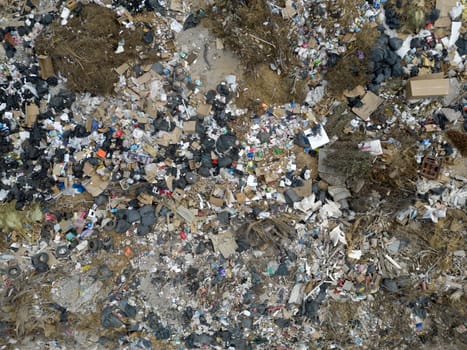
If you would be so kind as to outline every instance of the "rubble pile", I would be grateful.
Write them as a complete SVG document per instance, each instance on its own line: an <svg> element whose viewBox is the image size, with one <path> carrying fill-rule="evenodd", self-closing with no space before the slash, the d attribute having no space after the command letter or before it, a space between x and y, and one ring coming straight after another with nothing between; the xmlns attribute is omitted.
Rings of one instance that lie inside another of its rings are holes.
<svg viewBox="0 0 467 350"><path fill-rule="evenodd" d="M301 349L459 349L466 345L465 302L465 255L467 182L465 137L467 130L465 3L453 1L402 2L398 1L180 1L30 1L21 6L7 4L0 20L0 291L0 349Z"/></svg>

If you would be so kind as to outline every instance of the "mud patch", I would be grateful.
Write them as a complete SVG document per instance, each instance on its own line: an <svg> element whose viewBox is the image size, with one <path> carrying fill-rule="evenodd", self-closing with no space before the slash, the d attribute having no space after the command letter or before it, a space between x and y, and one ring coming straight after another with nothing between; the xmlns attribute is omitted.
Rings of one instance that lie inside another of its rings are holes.
<svg viewBox="0 0 467 350"><path fill-rule="evenodd" d="M55 71L67 79L67 87L71 90L77 92L88 92L98 95L105 95L113 93L114 83L118 81L118 76L113 69L128 61L140 57L137 48L141 49L148 46L143 40L144 27L141 23L133 30L127 29L120 26L115 13L111 10L94 4L84 5L79 15L73 18L64 26L57 22L53 23L38 39L36 43L36 54L41 55L50 55L54 65ZM120 40L125 41L123 53L116 54L115 51ZM155 61L157 56L155 50L147 55L147 60Z"/></svg>

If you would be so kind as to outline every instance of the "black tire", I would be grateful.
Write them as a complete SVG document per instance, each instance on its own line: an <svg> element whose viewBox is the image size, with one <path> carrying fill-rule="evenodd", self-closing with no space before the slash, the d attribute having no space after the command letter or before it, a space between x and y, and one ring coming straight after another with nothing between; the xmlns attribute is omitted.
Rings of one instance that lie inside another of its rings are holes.
<svg viewBox="0 0 467 350"><path fill-rule="evenodd" d="M98 251L100 247L100 243L98 239L90 239L88 242L88 246L89 250L94 251Z"/></svg>
<svg viewBox="0 0 467 350"><path fill-rule="evenodd" d="M56 249L55 254L57 258L64 258L68 256L70 252L69 251L68 247L65 245L61 245L63 246L58 246Z"/></svg>
<svg viewBox="0 0 467 350"><path fill-rule="evenodd" d="M42 252L32 257L32 265L36 268L40 263L48 265L47 264L49 260L49 256L48 253L44 252Z"/></svg>
<svg viewBox="0 0 467 350"><path fill-rule="evenodd" d="M21 270L18 265L13 265L8 268L7 273L10 278L16 278L21 274Z"/></svg>
<svg viewBox="0 0 467 350"><path fill-rule="evenodd" d="M102 243L103 248L108 251L109 250L113 248L113 238L110 236L108 236L103 238Z"/></svg>

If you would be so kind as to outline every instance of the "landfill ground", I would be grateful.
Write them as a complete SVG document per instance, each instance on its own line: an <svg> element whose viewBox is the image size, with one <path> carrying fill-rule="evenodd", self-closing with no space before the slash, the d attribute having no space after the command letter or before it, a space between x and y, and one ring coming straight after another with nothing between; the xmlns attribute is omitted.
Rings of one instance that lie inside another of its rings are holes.
<svg viewBox="0 0 467 350"><path fill-rule="evenodd" d="M466 256L467 212L467 1L443 0L96 0L0 0L0 350L130 349L326 350L330 349L445 350L467 349L467 279Z"/></svg>

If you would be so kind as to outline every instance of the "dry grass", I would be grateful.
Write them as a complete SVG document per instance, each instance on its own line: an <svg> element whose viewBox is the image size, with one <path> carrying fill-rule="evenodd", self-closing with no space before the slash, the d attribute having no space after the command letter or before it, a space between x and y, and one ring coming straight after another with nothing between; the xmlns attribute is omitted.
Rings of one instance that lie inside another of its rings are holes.
<svg viewBox="0 0 467 350"><path fill-rule="evenodd" d="M376 28L368 25L363 27L361 31L356 36L356 40L348 46L348 50L341 58L335 66L328 70L325 77L329 84L329 91L331 95L337 98L342 98L342 94L344 90L350 90L359 85L365 86L367 82L368 58L376 40L380 34ZM361 51L364 55L364 59L360 59L357 54Z"/></svg>
<svg viewBox="0 0 467 350"><path fill-rule="evenodd" d="M371 164L372 156L367 152L363 152L359 151L356 142L343 142L337 142L332 146L331 153L326 158L324 162L325 166L329 167L335 170L336 173L343 174L348 178L353 178L357 177L360 179L365 179L369 178L372 166Z"/></svg>
<svg viewBox="0 0 467 350"><path fill-rule="evenodd" d="M111 10L94 4L84 6L79 16L73 17L65 27L56 22L50 25L37 39L35 48L38 55L42 54L51 56L56 71L60 73L68 79L67 85L72 90L78 92L90 92L97 95L107 95L113 92L114 85L118 80L118 76L114 69L126 62L139 57L136 47L148 48L148 45L143 42L143 27L139 26L133 31L121 27L117 21L115 13ZM115 53L118 43L122 38L125 42L125 51L119 54ZM152 62L156 61L156 56L153 50Z"/></svg>
<svg viewBox="0 0 467 350"><path fill-rule="evenodd" d="M467 157L467 134L460 131L454 130L449 130L445 133L454 145L459 151L462 155L463 157Z"/></svg>
<svg viewBox="0 0 467 350"><path fill-rule="evenodd" d="M298 62L293 53L294 48L292 44L296 38L290 35L290 24L277 14L272 14L266 0L252 0L242 3L224 0L217 0L215 3L218 10L217 13L210 13L205 23L209 27L213 30L216 35L222 38L225 42L241 59L247 70L253 70L258 64L265 63L274 63L280 67L286 73Z"/></svg>

